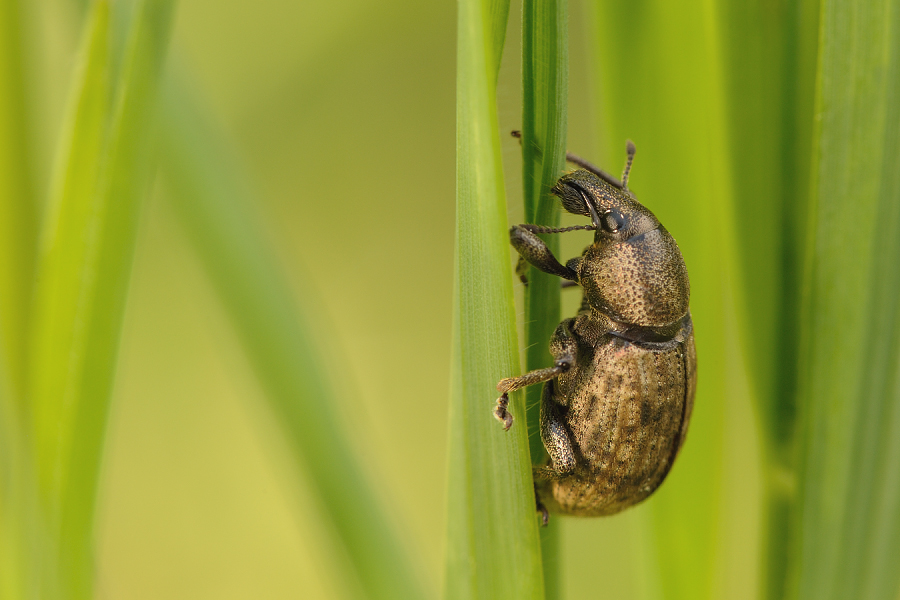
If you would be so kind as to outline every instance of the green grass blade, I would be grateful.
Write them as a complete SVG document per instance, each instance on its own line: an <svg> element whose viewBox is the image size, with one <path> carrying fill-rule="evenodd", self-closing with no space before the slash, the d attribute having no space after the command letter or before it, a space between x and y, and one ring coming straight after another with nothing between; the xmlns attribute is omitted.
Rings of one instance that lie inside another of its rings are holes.
<svg viewBox="0 0 900 600"><path fill-rule="evenodd" d="M15 600L26 597L28 590L36 590L41 577L37 569L40 543L44 538L37 524L37 501L33 464L22 426L26 418L25 392L26 338L31 289L31 270L35 259L36 239L35 197L31 178L30 153L25 84L26 56L23 50L21 10L19 0L0 0L0 574L0 600Z"/></svg>
<svg viewBox="0 0 900 600"><path fill-rule="evenodd" d="M446 598L542 598L543 592L539 538L535 513L524 404L520 394L514 394L510 408L518 422L506 433L490 415L498 379L518 373L513 296L496 104L496 83L508 11L508 2L462 0L458 5L457 118L457 212L453 342L451 369L447 546L444 592Z"/></svg>
<svg viewBox="0 0 900 600"><path fill-rule="evenodd" d="M25 542L28 537L22 502L23 490L21 469L24 465L22 454L23 446L19 435L21 430L15 413L14 406L7 391L7 378L1 363L0 366L0 533L0 571L4 572L4 577L0 578L0 600L12 600L23 597L27 586L28 561L25 550Z"/></svg>
<svg viewBox="0 0 900 600"><path fill-rule="evenodd" d="M42 492L52 532L59 542L62 584L69 598L90 598L93 577L92 536L94 505L109 398L114 376L120 329L128 285L140 204L149 182L151 124L158 81L166 51L172 3L167 0L147 0L135 10L128 45L112 104L109 70L110 15L108 1L96 2L91 16L85 54L86 60L68 123L63 158L44 235L36 295L30 386L33 404L36 453Z"/></svg>
<svg viewBox="0 0 900 600"><path fill-rule="evenodd" d="M522 123L523 189L526 220L531 223L558 227L560 214L559 201L548 193L565 168L568 88L568 4L565 0L545 2L537 0L525 0L522 13L523 117ZM549 351L549 340L560 319L560 287L559 278L529 267L528 272L529 285L525 293L525 323L526 371L553 365ZM558 524L554 522L541 532L545 584L547 596L552 599L559 596L558 549ZM525 389L531 458L534 463L542 462L546 455L539 431L540 402L542 386L536 385ZM558 255L560 246L558 234L541 235L553 253Z"/></svg>
<svg viewBox="0 0 900 600"><path fill-rule="evenodd" d="M735 282L741 338L752 375L749 382L757 402L762 438L765 531L762 546L764 598L782 598L789 561L789 518L795 500L796 378L799 303L809 186L809 163L818 32L817 3L806 0L774 10L761 3L719 2L718 41L723 53L727 104L728 151L733 181L734 226L739 252L741 280Z"/></svg>
<svg viewBox="0 0 900 600"><path fill-rule="evenodd" d="M24 596L27 561L24 551L24 543L27 536L23 526L21 499L16 495L20 493L21 485L22 445L18 435L20 429L12 410L13 406L5 389L6 380L0 380L0 529L3 533L0 537L0 569L5 575L0 581L0 600L12 600ZM5 375L0 369L0 376Z"/></svg>
<svg viewBox="0 0 900 600"><path fill-rule="evenodd" d="M74 328L79 319L79 289L85 277L88 250L84 238L91 226L92 206L99 182L111 88L109 68L109 5L98 2L88 22L81 71L65 129L63 157L56 170L55 182L41 250L40 278L35 301L35 322L32 334L31 388L36 450L43 488L49 504L53 494L57 494L56 503L61 503L60 462L64 457L73 435L75 405L65 397L73 395L67 375L76 333Z"/></svg>
<svg viewBox="0 0 900 600"><path fill-rule="evenodd" d="M22 600L28 598L59 598L55 585L53 565L48 565L52 560L51 547L46 523L42 518L33 456L21 418L17 411L19 407L8 390L8 379L0 367L0 571L3 575L0 579L0 600Z"/></svg>
<svg viewBox="0 0 900 600"><path fill-rule="evenodd" d="M31 270L33 265L36 243L35 201L30 177L31 173L24 72L26 68L22 46L19 0L0 0L0 334L5 356L10 363L5 371L12 380L12 390L18 398L23 398L24 384L26 335L31 288Z"/></svg>
<svg viewBox="0 0 900 600"><path fill-rule="evenodd" d="M244 183L227 174L239 172L220 149L219 138L185 92L171 91L167 105L165 168L175 206L232 320L253 367L265 389L269 407L283 431L298 466L310 477L328 527L334 532L350 560L352 572L366 598L416 600L426 597L405 553L355 455L357 448L348 440L337 407L341 404L327 376L330 367L322 360L324 333L317 335L308 299L296 298L278 267L278 259L266 242ZM357 590L351 585L343 591L351 593Z"/></svg>
<svg viewBox="0 0 900 600"><path fill-rule="evenodd" d="M900 575L895 566L900 542L900 475L898 363L900 359L900 270L895 266L900 247L900 95L900 4L886 0L865 2L827 1L822 6L812 171L812 201L800 351L799 403L804 422L801 439L800 501L794 516L797 534L789 598L836 598L896 599Z"/></svg>

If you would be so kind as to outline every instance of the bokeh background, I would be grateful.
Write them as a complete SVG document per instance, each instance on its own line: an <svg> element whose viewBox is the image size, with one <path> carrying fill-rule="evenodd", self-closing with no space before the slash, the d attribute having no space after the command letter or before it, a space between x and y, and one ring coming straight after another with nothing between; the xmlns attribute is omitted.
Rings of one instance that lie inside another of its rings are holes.
<svg viewBox="0 0 900 600"><path fill-rule="evenodd" d="M321 312L316 324L339 391L346 425L430 592L439 590L443 551L454 216L456 3L366 0L325 3L262 0L256 2L191 0L178 3L168 62L171 70L182 71L211 122L219 128L259 204L269 238L297 294L314 297ZM283 446L229 322L174 213L160 177L142 215L104 460L98 519L98 598L331 598L340 592L339 576L320 549L326 537L318 526L316 507L285 461ZM42 0L22 4L22 23L29 68L26 75L39 197L46 197L82 29L82 11L64 0ZM564 520L562 557L568 597L586 597L602 586L608 597L628 598L637 585L627 576L629 561L641 556L640 517L633 511L607 520ZM597 160L600 144L592 137L587 53L579 24L586 8L572 3L570 137L572 149ZM500 84L499 112L503 131L520 127L518 21L514 6ZM503 139L511 222L522 221L519 151L514 139ZM564 255L576 254L587 238L575 234L564 242ZM573 312L579 301L575 292L564 298L564 313ZM639 154L633 185L638 186L642 172ZM609 169L620 169L618 154Z"/></svg>
<svg viewBox="0 0 900 600"><path fill-rule="evenodd" d="M309 315L323 375L334 387L334 410L431 598L441 590L445 529L455 204L456 2L350 0L339 3L280 0L183 0L177 3L166 77L187 89L231 167L220 175L252 199L274 262ZM778 478L781 446L766 455L759 446L778 437L780 401L793 395L792 369L805 347L782 328L796 326L802 247L817 218L807 197L818 18L816 3L609 3L572 0L569 6L569 148L615 173L622 166L626 136L639 148L629 186L678 239L691 272L701 380L691 436L666 485L646 503L615 517L585 520L558 518L563 597L624 599L662 597L758 598L764 528L763 456ZM298 471L228 312L192 243L171 181L160 175L142 210L106 440L97 512L96 598L144 599L337 598L352 587L308 479ZM32 0L18 3L31 180L36 198L49 198L88 2ZM513 3L497 93L510 222L521 222L520 148L505 132L521 127L518 3ZM590 236L582 231L564 236L562 256L577 255ZM885 291L880 322L895 323L896 285ZM810 436L814 443L871 438L851 425L831 438ZM879 281L865 274L853 288L863 305ZM873 169L891 170L890 136ZM574 313L580 298L572 291L563 297L563 315ZM873 472L863 482L876 488L897 478ZM825 513L810 531L825 523L820 540L836 543ZM848 410L869 417L862 391ZM884 349L893 358L900 336L887 334ZM860 97L879 99L882 88L860 86ZM847 154L865 168L864 142ZM865 525L891 532L898 521L887 519ZM864 208L860 218L873 227L879 213ZM885 391L884 415L899 414ZM521 329L523 291L515 284ZM847 518L844 532L854 536L858 524ZM854 472L849 458L834 473ZM877 372L893 382L894 365ZM884 215L892 188L884 183ZM487 389L484 418L494 398ZM827 338L831 328L808 329ZM763 399L755 412L751 393ZM889 126L898 115L885 109Z"/></svg>

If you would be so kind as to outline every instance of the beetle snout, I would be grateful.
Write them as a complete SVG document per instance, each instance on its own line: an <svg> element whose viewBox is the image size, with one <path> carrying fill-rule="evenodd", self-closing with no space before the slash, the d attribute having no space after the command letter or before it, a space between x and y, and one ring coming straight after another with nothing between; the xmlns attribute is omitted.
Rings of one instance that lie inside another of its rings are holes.
<svg viewBox="0 0 900 600"><path fill-rule="evenodd" d="M596 212L591 194L576 182L572 181L567 181L568 176L564 177L552 188L551 193L559 197L564 209L569 213L581 215L591 218L596 226L595 218Z"/></svg>

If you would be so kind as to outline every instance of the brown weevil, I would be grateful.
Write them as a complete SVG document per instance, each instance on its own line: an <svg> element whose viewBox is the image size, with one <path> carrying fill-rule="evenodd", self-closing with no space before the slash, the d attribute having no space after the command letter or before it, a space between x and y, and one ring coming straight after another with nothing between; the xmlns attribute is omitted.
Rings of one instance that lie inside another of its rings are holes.
<svg viewBox="0 0 900 600"><path fill-rule="evenodd" d="M534 469L537 504L546 524L549 512L585 516L611 515L644 500L660 485L669 472L685 438L693 405L696 385L696 355L689 303L689 280L683 257L674 239L651 212L638 201L626 185L635 150L629 140L626 167L621 181L572 154L567 159L583 168L561 176L551 193L559 198L565 211L589 217L592 225L557 229L531 225L517 225L510 229L511 243L523 259L535 267L582 287L583 299L577 315L560 322L549 343L555 366L500 380L497 389L502 393L493 414L508 429L514 420L508 409L508 393L533 384L544 383L540 409L540 434L550 460ZM579 256L562 265L536 233L558 233L575 229L594 229L594 242Z"/></svg>

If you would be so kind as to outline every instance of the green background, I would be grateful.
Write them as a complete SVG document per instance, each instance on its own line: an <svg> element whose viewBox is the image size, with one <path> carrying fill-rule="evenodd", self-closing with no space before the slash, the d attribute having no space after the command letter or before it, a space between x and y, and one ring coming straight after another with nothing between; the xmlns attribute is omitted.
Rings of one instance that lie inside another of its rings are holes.
<svg viewBox="0 0 900 600"><path fill-rule="evenodd" d="M638 146L629 186L678 239L691 275L700 382L690 436L666 484L646 504L605 519L552 518L560 533L561 591L564 598L780 598L783 575L791 598L896 597L890 560L900 544L898 366L898 204L900 12L897 1L840 2L676 3L649 0L629 3L571 1L569 8L568 148L616 174L622 166L626 137ZM303 365L331 383L334 394L322 392L323 411L335 414L429 597L438 597L445 566L456 193L457 3L184 0L176 4L165 88L185 87L199 109L181 114L185 132L201 123L223 157L207 175L222 181L221 197L244 194L253 200L274 264L307 314L306 333L320 359ZM323 516L315 469L298 469L297 460L331 465L328 439L304 456L281 426L290 410L266 397L282 381L259 364L287 355L280 348L248 345L215 276L209 273L202 231L187 229L186 187L165 155L139 222L97 498L95 594L96 598L328 598L359 593L344 552ZM19 5L18 21L0 32L21 43L21 106L25 171L16 175L37 200L37 220L44 220L64 137L84 25L83 5L65 0L0 1L1 8ZM509 222L523 222L520 147L506 132L521 127L520 7L513 2L496 93ZM591 235L581 231L562 236L562 258L578 254ZM522 285L514 282L520 340L524 340ZM562 315L575 313L579 293L563 293ZM338 475L329 490L358 490ZM488 420L494 391L486 389L483 416ZM5 365L13 374L21 361L14 352ZM26 252L2 263L31 264ZM565 214L562 226L584 222Z"/></svg>
<svg viewBox="0 0 900 600"><path fill-rule="evenodd" d="M317 298L322 317L316 319L340 392L345 423L432 592L437 593L442 567L446 473L446 431L453 257L456 5L452 2L330 3L194 1L177 4L168 68L183 67L210 119L219 124L259 198L267 229L293 287ZM165 180L159 177L140 226L108 433L99 501L97 587L100 597L159 598L308 598L333 596L340 585L319 547L324 541L313 501L289 476L277 430L262 407L261 393L221 307L166 198ZM38 185L46 189L80 35L80 19L70 3L47 0L24 5L32 126L40 133L35 149ZM563 559L571 598L606 588L611 598L635 590L626 568L639 552L640 509L605 520L563 520ZM573 15L570 139L572 149L597 161L599 144L590 133L586 50ZM517 26L512 22L508 34L498 100L502 131L521 127ZM514 139L503 137L511 222L522 221L519 149ZM564 241L563 255L574 255L590 238L576 233ZM577 309L578 291L564 295L564 315ZM632 185L640 191L642 146ZM624 149L607 168L617 172L624 157Z"/></svg>

